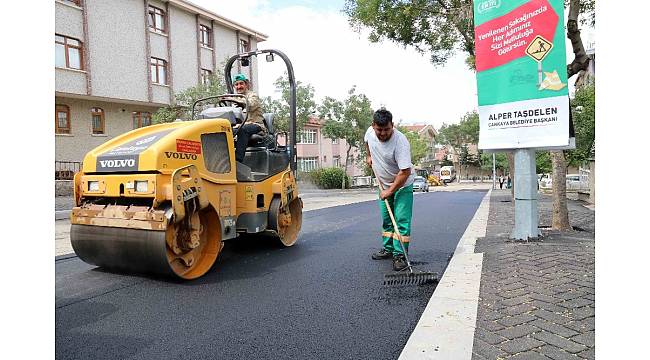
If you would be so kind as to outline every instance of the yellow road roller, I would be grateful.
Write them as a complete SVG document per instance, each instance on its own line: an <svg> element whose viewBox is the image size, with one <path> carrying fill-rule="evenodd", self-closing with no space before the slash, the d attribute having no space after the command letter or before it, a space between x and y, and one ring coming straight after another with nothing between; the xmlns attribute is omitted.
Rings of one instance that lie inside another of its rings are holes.
<svg viewBox="0 0 650 360"><path fill-rule="evenodd" d="M302 205L296 182L296 88L292 65L284 53L271 49L236 54L226 62L225 77L229 94L202 99L192 105L193 120L159 124L133 130L115 138L92 150L85 156L82 169L74 177L74 191L76 204L71 213L71 243L76 254L86 263L121 271L166 274L184 279L194 279L203 275L211 268L227 240L236 239L243 234L259 234L284 246L292 246L297 241L302 221ZM236 60L246 67L251 57L263 54L271 62L276 55L283 60L287 68L290 86L290 111L289 134L273 130L273 114L264 114L265 135L254 135L248 145L243 162L236 162L234 148L238 129L247 121L246 105L236 106L232 99L243 95L233 94L231 69Z"/></svg>

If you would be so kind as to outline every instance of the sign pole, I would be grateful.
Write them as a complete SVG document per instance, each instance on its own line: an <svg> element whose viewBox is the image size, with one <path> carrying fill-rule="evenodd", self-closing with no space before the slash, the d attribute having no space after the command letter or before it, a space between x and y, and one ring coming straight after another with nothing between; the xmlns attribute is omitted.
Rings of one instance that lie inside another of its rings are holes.
<svg viewBox="0 0 650 360"><path fill-rule="evenodd" d="M493 164L492 171L493 188L491 189L495 190L496 188L496 179L495 162L495 154L493 151L492 156Z"/></svg>
<svg viewBox="0 0 650 360"><path fill-rule="evenodd" d="M475 52L479 122L479 149L494 151L514 150L515 160L514 169L515 225L511 232L511 237L517 240L526 240L539 237L538 200L535 151L550 148L571 148L568 94L567 66L564 21L564 0L510 0L506 1L474 0Z"/></svg>
<svg viewBox="0 0 650 360"><path fill-rule="evenodd" d="M536 238L540 235L538 225L538 207L537 184L535 153L535 149L515 149L515 177L514 181L515 213L515 226L510 237L517 240L528 240L532 238Z"/></svg>

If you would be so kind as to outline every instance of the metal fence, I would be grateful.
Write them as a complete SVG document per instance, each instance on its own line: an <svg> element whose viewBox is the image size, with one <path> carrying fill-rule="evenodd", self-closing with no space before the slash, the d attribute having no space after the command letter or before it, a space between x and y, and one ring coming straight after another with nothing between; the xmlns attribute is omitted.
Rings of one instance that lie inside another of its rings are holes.
<svg viewBox="0 0 650 360"><path fill-rule="evenodd" d="M55 180L73 180L74 174L79 171L80 171L82 164L81 162L67 161L55 161Z"/></svg>

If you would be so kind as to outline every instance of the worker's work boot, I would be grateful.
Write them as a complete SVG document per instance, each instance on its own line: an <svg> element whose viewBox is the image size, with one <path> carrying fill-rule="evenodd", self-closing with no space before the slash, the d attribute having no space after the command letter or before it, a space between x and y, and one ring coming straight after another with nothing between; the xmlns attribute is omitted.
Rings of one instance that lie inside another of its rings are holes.
<svg viewBox="0 0 650 360"><path fill-rule="evenodd" d="M383 248L377 252L373 253L371 257L372 257L373 260L378 260L389 259L393 257L393 256L392 252L387 251L387 250Z"/></svg>
<svg viewBox="0 0 650 360"><path fill-rule="evenodd" d="M404 254L395 254L393 257L393 267L394 271L400 271L407 267L407 263Z"/></svg>

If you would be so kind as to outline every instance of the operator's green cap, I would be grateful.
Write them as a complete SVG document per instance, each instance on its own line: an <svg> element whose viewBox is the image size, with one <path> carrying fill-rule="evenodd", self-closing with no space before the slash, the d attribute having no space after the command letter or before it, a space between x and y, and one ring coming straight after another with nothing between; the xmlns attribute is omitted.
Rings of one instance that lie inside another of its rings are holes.
<svg viewBox="0 0 650 360"><path fill-rule="evenodd" d="M248 82L248 79L245 74L240 73L235 76L233 82L241 81Z"/></svg>

